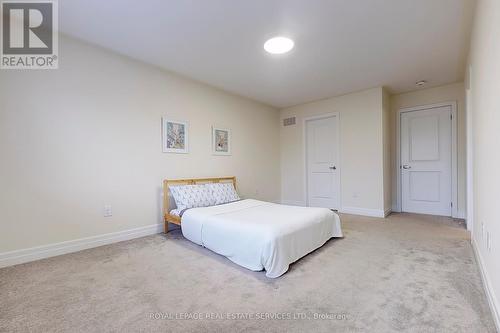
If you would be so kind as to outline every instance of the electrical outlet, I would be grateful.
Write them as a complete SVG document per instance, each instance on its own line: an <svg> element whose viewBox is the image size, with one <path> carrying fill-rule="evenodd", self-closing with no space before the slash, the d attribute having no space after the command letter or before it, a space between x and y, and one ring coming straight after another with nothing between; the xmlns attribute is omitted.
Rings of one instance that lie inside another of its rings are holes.
<svg viewBox="0 0 500 333"><path fill-rule="evenodd" d="M111 217L112 215L112 206L110 205L105 205L104 208L104 217Z"/></svg>

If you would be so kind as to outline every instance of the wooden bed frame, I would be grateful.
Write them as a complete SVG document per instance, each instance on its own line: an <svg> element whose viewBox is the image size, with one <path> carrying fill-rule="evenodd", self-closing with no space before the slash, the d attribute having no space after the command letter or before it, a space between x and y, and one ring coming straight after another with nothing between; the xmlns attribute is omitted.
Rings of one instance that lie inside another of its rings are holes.
<svg viewBox="0 0 500 333"><path fill-rule="evenodd" d="M167 179L163 181L163 202L164 224L164 232L167 233L168 231L168 223L171 223L179 225L181 224L181 218L177 216L169 214L170 203L169 186L172 185L185 185L204 184L209 183L232 182L236 190L236 177L223 177L221 178L209 178L187 179L181 179L169 180Z"/></svg>

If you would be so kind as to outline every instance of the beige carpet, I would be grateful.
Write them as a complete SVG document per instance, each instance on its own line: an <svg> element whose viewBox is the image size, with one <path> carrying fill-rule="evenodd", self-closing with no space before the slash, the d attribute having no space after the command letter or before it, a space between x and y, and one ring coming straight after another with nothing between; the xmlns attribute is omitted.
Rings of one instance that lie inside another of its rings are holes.
<svg viewBox="0 0 500 333"><path fill-rule="evenodd" d="M188 332L410 332L495 332L467 232L449 219L396 213L386 220L342 215L345 238L328 242L325 246L292 265L288 273L277 279L267 279L263 272L251 272L184 239L178 230L165 235L156 235L8 268L0 269L0 331L67 332L147 331Z"/></svg>

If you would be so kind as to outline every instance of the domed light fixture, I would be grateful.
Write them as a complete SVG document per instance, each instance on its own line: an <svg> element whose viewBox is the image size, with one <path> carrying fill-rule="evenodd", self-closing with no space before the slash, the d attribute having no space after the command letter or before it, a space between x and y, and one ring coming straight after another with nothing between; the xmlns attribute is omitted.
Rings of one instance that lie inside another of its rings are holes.
<svg viewBox="0 0 500 333"><path fill-rule="evenodd" d="M289 38L283 37L275 37L266 41L264 45L264 49L269 53L274 54L283 54L289 52L294 46L294 41Z"/></svg>

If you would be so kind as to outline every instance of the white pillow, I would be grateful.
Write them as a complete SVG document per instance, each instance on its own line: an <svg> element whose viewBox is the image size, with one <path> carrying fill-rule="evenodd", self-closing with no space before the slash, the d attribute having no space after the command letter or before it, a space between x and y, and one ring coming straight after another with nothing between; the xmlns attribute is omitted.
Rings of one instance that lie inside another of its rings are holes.
<svg viewBox="0 0 500 333"><path fill-rule="evenodd" d="M211 206L215 204L215 200L212 194L211 189L204 185L181 185L179 186L170 186L170 190L173 196L178 210L181 211L190 208Z"/></svg>
<svg viewBox="0 0 500 333"><path fill-rule="evenodd" d="M216 204L221 204L235 201L240 200L240 198L237 193L232 183L212 183L207 185L207 187L210 188Z"/></svg>

